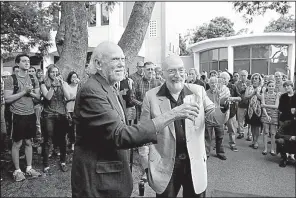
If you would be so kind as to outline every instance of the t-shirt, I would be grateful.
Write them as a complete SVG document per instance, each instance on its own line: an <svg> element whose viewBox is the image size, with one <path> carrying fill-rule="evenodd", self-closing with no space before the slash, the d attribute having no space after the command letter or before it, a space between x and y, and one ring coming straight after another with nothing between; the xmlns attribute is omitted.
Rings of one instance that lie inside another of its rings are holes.
<svg viewBox="0 0 296 198"><path fill-rule="evenodd" d="M15 114L20 115L29 115L34 114L34 104L31 96L26 96L26 95L10 104L10 111ZM26 76L22 77L18 75L16 75L17 80L18 82L18 86L19 88L16 93L22 92L23 91L25 86L28 85L32 85L32 82L30 77L28 73ZM14 90L13 79L10 75L5 81L4 86L4 90L9 90L13 91ZM39 88L39 83L35 75L34 77L35 85L34 89Z"/></svg>

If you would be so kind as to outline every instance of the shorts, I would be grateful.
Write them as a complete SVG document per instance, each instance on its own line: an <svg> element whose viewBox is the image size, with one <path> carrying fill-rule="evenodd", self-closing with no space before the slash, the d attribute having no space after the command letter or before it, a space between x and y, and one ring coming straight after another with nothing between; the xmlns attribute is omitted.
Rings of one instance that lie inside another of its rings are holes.
<svg viewBox="0 0 296 198"><path fill-rule="evenodd" d="M28 115L21 115L13 114L12 123L12 138L14 142L17 142L24 139L30 139L35 137L36 135L36 117L35 112L34 114Z"/></svg>

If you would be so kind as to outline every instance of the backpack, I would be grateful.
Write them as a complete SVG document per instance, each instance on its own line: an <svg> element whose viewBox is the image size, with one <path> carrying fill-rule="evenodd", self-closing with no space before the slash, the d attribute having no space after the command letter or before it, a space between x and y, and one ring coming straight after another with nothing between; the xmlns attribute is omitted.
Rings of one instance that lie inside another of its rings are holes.
<svg viewBox="0 0 296 198"><path fill-rule="evenodd" d="M17 78L15 74L12 74L11 76L13 80L13 94L16 94L19 89L18 82ZM32 84L32 85L35 89L35 80L33 75L29 74Z"/></svg>

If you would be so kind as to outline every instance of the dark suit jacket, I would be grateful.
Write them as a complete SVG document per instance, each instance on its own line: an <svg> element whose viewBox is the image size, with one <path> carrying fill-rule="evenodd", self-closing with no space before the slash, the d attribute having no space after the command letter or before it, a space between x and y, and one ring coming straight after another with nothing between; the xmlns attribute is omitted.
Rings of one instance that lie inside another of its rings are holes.
<svg viewBox="0 0 296 198"><path fill-rule="evenodd" d="M112 87L108 85L106 80L99 72L90 77L80 90L77 95L74 113L74 121L77 125L77 138L74 152L71 175L72 195L74 197L129 197L132 192L133 185L131 173L129 169L128 154L125 149L133 147L137 147L150 142L156 143L156 129L152 120L149 120L136 126L129 126L125 125L125 117L120 109L119 103L117 102L116 95Z"/></svg>

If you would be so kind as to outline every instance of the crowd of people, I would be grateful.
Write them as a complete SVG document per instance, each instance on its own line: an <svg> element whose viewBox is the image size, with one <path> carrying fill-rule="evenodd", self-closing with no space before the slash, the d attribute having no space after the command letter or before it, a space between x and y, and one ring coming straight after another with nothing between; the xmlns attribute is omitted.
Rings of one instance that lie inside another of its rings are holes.
<svg viewBox="0 0 296 198"><path fill-rule="evenodd" d="M72 197L91 196L129 196L133 187L129 167L127 148L137 148L143 172L141 180L147 181L156 193L156 197L176 197L182 185L184 196L204 197L207 184L206 161L214 147L218 159L227 160L223 135L226 130L229 136L229 148L235 152L239 151L235 143L246 136L246 141L250 141L250 148L258 149L261 135L263 144L262 155L281 155L280 167L286 167L289 157L292 161L296 152L296 96L294 83L283 73L276 71L274 75L250 74L245 70L231 73L227 70L219 71L200 72L193 67L187 71L180 57L173 55L166 58L161 67L157 67L151 62L138 62L136 73L129 75L125 68L124 55L120 47L110 42L103 42L93 52L90 65L99 71L81 85L77 72L71 71L66 79L63 79L57 66L53 64L48 66L47 73L43 76L43 71L30 66L29 55L21 54L16 57L12 75L6 75L1 77L1 153L10 151L15 170L13 174L14 181L22 181L28 177L37 177L42 174L32 167L32 147L42 146L43 172L48 175L52 174L49 164L49 158L53 152L59 155L61 171L67 172L66 153L67 146L74 152L71 176ZM20 150L23 142L25 146L26 170L22 171L19 166ZM211 140L215 140L214 146Z"/></svg>
<svg viewBox="0 0 296 198"><path fill-rule="evenodd" d="M69 170L66 164L66 150L68 145L73 151L75 140L75 129L72 118L79 81L77 73L73 71L69 73L65 82L61 76L58 67L53 64L48 66L45 76L42 70L30 66L30 57L25 54L19 54L15 59L16 66L13 66L13 75L4 75L1 79L1 154L10 152L15 169L13 175L14 181L21 181L26 179L26 176L31 177L36 177L41 176L41 173L32 168L33 149L40 148L43 159L43 172L47 174L52 174L49 165L49 158L53 154L59 155L60 159L60 169L65 172ZM19 161L23 143L24 143L24 151L27 165L25 173L21 170Z"/></svg>

